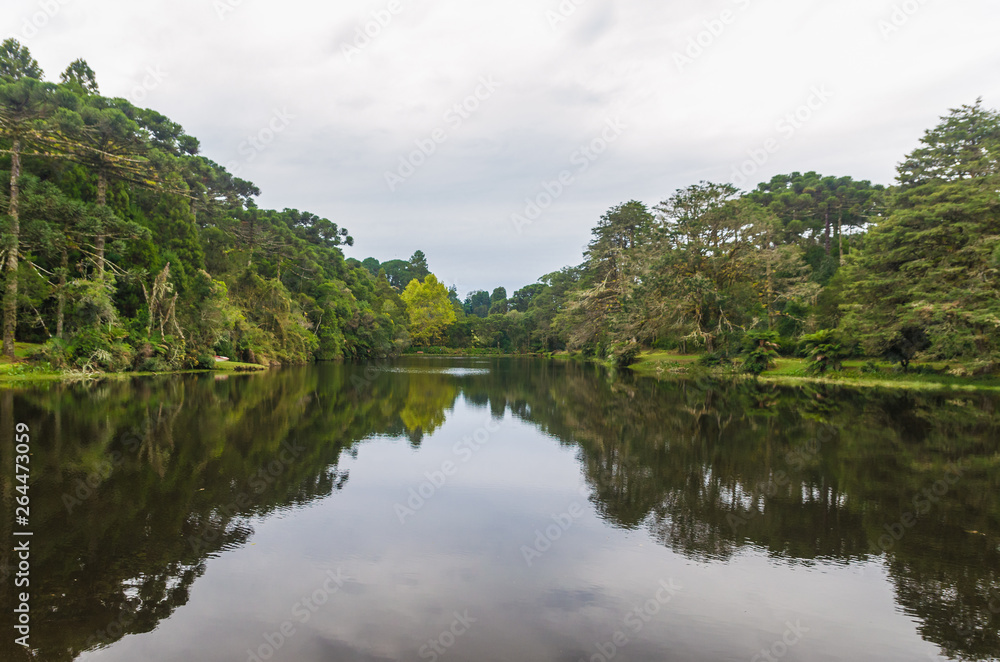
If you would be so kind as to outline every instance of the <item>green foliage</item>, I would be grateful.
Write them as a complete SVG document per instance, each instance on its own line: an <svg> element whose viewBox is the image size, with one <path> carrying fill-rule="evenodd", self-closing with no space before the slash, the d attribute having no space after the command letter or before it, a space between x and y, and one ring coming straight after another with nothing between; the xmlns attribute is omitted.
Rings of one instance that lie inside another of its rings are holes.
<svg viewBox="0 0 1000 662"><path fill-rule="evenodd" d="M419 346L423 346L443 341L448 328L456 319L456 314L450 300L448 289L431 273L422 282L416 279L412 280L401 295L410 319L410 333L413 343Z"/></svg>
<svg viewBox="0 0 1000 662"><path fill-rule="evenodd" d="M611 344L608 353L608 359L616 368L623 369L635 363L641 351L640 345L633 341L618 341Z"/></svg>
<svg viewBox="0 0 1000 662"><path fill-rule="evenodd" d="M780 339L778 333L774 331L750 331L744 336L743 371L749 374L758 375L774 366L775 362L779 355Z"/></svg>
<svg viewBox="0 0 1000 662"><path fill-rule="evenodd" d="M31 55L27 47L21 45L16 39L9 38L0 43L0 79L7 81L15 81L24 78L30 78L39 80L43 77L43 72L38 63Z"/></svg>
<svg viewBox="0 0 1000 662"><path fill-rule="evenodd" d="M652 210L635 199L612 207L598 220L580 265L544 276L509 296L504 287L468 293L463 302L431 274L426 255L417 249L408 260L346 260L340 247L354 243L347 229L307 211L258 209L259 189L199 154L200 142L159 112L100 95L96 75L83 59L69 64L57 83L43 82L41 69L24 46L10 38L0 45L0 146L23 171L12 189L4 172L0 201L21 214L0 216L3 247L19 259L6 260L4 338L39 341L58 336L47 348L53 365L92 369L191 367L217 352L245 362L284 363L382 357L437 343L509 352L572 351L625 363L636 346L708 352L710 362L743 352L750 372L765 370L777 348L786 352L801 339L825 359L814 362L816 371L835 369L847 349L909 366L916 358L1000 361L1000 115L978 103L950 111L899 167L898 185L888 190L865 181L810 172L779 175L745 194L730 185L704 182L680 189ZM807 333L816 329L837 329L837 337L822 343ZM764 329L768 338L746 335L743 329Z"/></svg>
<svg viewBox="0 0 1000 662"><path fill-rule="evenodd" d="M348 264L339 247L354 244L346 228L308 212L260 210L253 201L260 189L199 154L199 142L161 113L100 95L95 72L82 60L76 60L60 75L60 85L41 82L42 72L25 47L9 39L0 48L0 138L6 151L17 142L23 159L20 226L0 216L5 242L27 258L16 266L17 277L8 280L5 319L21 322L18 334L35 339L57 335L47 348L53 363L68 368L100 370L142 369L156 371L201 365L218 350L250 362L302 363L318 359L368 358L400 353L409 344L409 320L405 305L375 264ZM407 277L428 275L426 257L419 250L403 265ZM0 191L2 202L13 190Z"/></svg>
<svg viewBox="0 0 1000 662"><path fill-rule="evenodd" d="M841 370L843 362L848 356L838 334L835 330L826 329L812 334L804 335L801 340L805 351L809 359L806 370L811 374L824 374L829 371L837 371Z"/></svg>
<svg viewBox="0 0 1000 662"><path fill-rule="evenodd" d="M996 194L1000 179L1000 115L982 110L978 105L955 110L922 140L924 146L914 151L899 168L900 187L893 192L889 216L870 231L863 252L849 265L842 328L859 340L868 355L893 355L906 366L916 353L897 351L908 329L921 329L927 341L915 343L933 360L1000 354L1000 299L997 295L998 268L993 258L1000 243L1000 199Z"/></svg>

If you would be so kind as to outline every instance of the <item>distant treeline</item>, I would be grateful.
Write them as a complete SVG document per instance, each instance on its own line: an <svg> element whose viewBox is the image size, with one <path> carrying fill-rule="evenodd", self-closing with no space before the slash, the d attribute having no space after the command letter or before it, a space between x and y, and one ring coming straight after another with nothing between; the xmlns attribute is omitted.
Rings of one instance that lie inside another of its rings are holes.
<svg viewBox="0 0 1000 662"><path fill-rule="evenodd" d="M83 59L71 63L55 83L48 82L27 49L11 38L0 45L0 144L8 187L0 191L2 216L3 349L12 358L15 340L44 344L39 358L58 368L106 370L162 370L213 365L215 354L263 364L385 357L415 346L495 348L507 352L573 351L626 363L643 347L705 352L724 358L756 345L788 353L811 349L825 354L883 356L906 363L915 357L980 361L987 370L1000 359L1000 115L978 103L951 111L900 165L893 187L809 172L778 176L747 193L731 185L704 182L681 189L652 209L634 200L614 207L598 220L582 263L550 274L508 296L505 288L473 292L463 300L433 275L421 250L406 261L346 260L340 246L354 244L346 229L308 212L260 210L253 201L261 191L199 153L199 142L162 114L100 95L95 74Z"/></svg>
<svg viewBox="0 0 1000 662"><path fill-rule="evenodd" d="M2 190L3 338L5 354L14 357L14 340L45 343L41 358L55 367L100 370L163 370L212 365L216 354L258 363L295 363L328 359L377 357L399 352L409 344L409 320L398 292L355 262L347 263L339 246L354 243L345 228L308 212L261 210L253 202L261 191L199 153L199 142L162 114L100 95L94 72L82 59L71 63L56 83L44 82L43 73L26 48L10 38L0 46L0 145L8 188Z"/></svg>
<svg viewBox="0 0 1000 662"><path fill-rule="evenodd" d="M849 355L886 358L907 365L913 357L978 363L977 370L992 371L1000 359L1000 117L977 102L951 111L898 166L897 184L889 188L846 177L830 177L811 172L777 176L746 193L728 184L702 182L679 190L653 209L635 200L613 207L598 221L582 263L545 276L509 297L504 289L473 292L460 304L452 294L455 320L444 319L429 335L431 341L457 347L494 347L513 352L570 350L626 364L642 347L708 353L721 359L752 351L811 354L822 370Z"/></svg>

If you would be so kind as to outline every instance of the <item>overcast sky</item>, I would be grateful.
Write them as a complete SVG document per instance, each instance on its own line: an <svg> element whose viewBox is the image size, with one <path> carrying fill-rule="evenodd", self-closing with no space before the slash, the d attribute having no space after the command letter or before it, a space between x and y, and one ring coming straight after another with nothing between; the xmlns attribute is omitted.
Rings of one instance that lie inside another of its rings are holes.
<svg viewBox="0 0 1000 662"><path fill-rule="evenodd" d="M503 0L342 0L331 2L299 0L3 0L0 26L27 45L52 81L74 59L83 56L97 73L102 93L160 110L202 141L202 153L261 187L261 207L307 209L350 229L356 243L349 257L406 258L418 247L427 254L432 270L463 293L503 285L509 292L561 267L579 262L591 228L608 208L634 198L653 206L679 188L703 180L736 182L750 188L776 174L809 170L890 184L897 164L946 110L982 97L990 108L1000 107L1000 4L993 0Z"/></svg>

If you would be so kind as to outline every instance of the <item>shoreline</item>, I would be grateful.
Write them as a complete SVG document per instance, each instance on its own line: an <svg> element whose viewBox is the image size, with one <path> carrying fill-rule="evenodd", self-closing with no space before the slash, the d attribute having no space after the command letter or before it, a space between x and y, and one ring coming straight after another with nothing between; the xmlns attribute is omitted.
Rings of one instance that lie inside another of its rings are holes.
<svg viewBox="0 0 1000 662"><path fill-rule="evenodd" d="M971 377L946 374L941 367L935 373L917 372L904 373L881 363L879 372L865 373L860 369L865 360L846 361L844 370L823 375L811 375L805 373L806 359L780 358L775 367L762 373L756 380L777 385L821 384L865 388L887 388L908 390L972 392L977 391L1000 391L1000 376ZM160 372L101 372L45 371L22 359L15 363L0 364L0 387L38 383L68 382L191 374L240 375L267 372L275 367L235 362L220 362L215 369L194 369ZM660 379L703 377L738 379L754 379L751 375L740 372L737 364L726 366L699 366L700 355L681 355L659 350L642 351L635 363L626 368L637 376ZM397 357L501 357L593 362L610 367L609 363L596 358L567 352L514 354L475 348L430 348L423 351L409 351ZM919 364L918 368L936 364ZM14 372L23 366L24 372Z"/></svg>

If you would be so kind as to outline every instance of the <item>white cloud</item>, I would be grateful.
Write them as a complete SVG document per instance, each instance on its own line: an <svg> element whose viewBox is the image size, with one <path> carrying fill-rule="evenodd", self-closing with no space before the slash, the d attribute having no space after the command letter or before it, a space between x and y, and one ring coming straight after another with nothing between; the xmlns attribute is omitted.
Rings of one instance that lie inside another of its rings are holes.
<svg viewBox="0 0 1000 662"><path fill-rule="evenodd" d="M266 127L276 111L288 111L295 119L240 171L263 189L262 206L307 208L349 228L358 242L352 256L406 257L418 247L427 253L433 269L458 281L463 290L504 285L510 291L578 259L591 227L605 209L634 197L653 204L698 179L725 180L751 150L776 134L776 122L807 99L813 85L826 85L836 94L756 172L758 181L780 172L813 170L891 183L895 165L946 109L984 96L991 107L1000 106L995 39L1000 7L986 0L907 0L906 20L887 36L880 27L904 1L734 0L617 3L601 0L509 0L505 3L438 0L432 4L401 0L393 12L389 0L331 3L296 0L278 5L260 0L218 0L232 6L220 19L215 0L128 2L119 0L7 0L0 11L0 21L20 37L40 10L49 17L25 42L53 80L72 59L83 56L97 72L104 94L130 96L152 66L167 74L144 99L202 140L204 154L221 163L241 160L240 144ZM607 118L622 116L630 127L527 232L516 234L510 220L544 181L558 176L579 146L594 139ZM504 85L465 120L415 174L391 193L383 174L442 122L447 110L473 93L481 76L493 76ZM382 19L376 36L348 61L343 50L370 21ZM675 56L698 38L707 47L680 71ZM548 10L564 19L552 27Z"/></svg>

